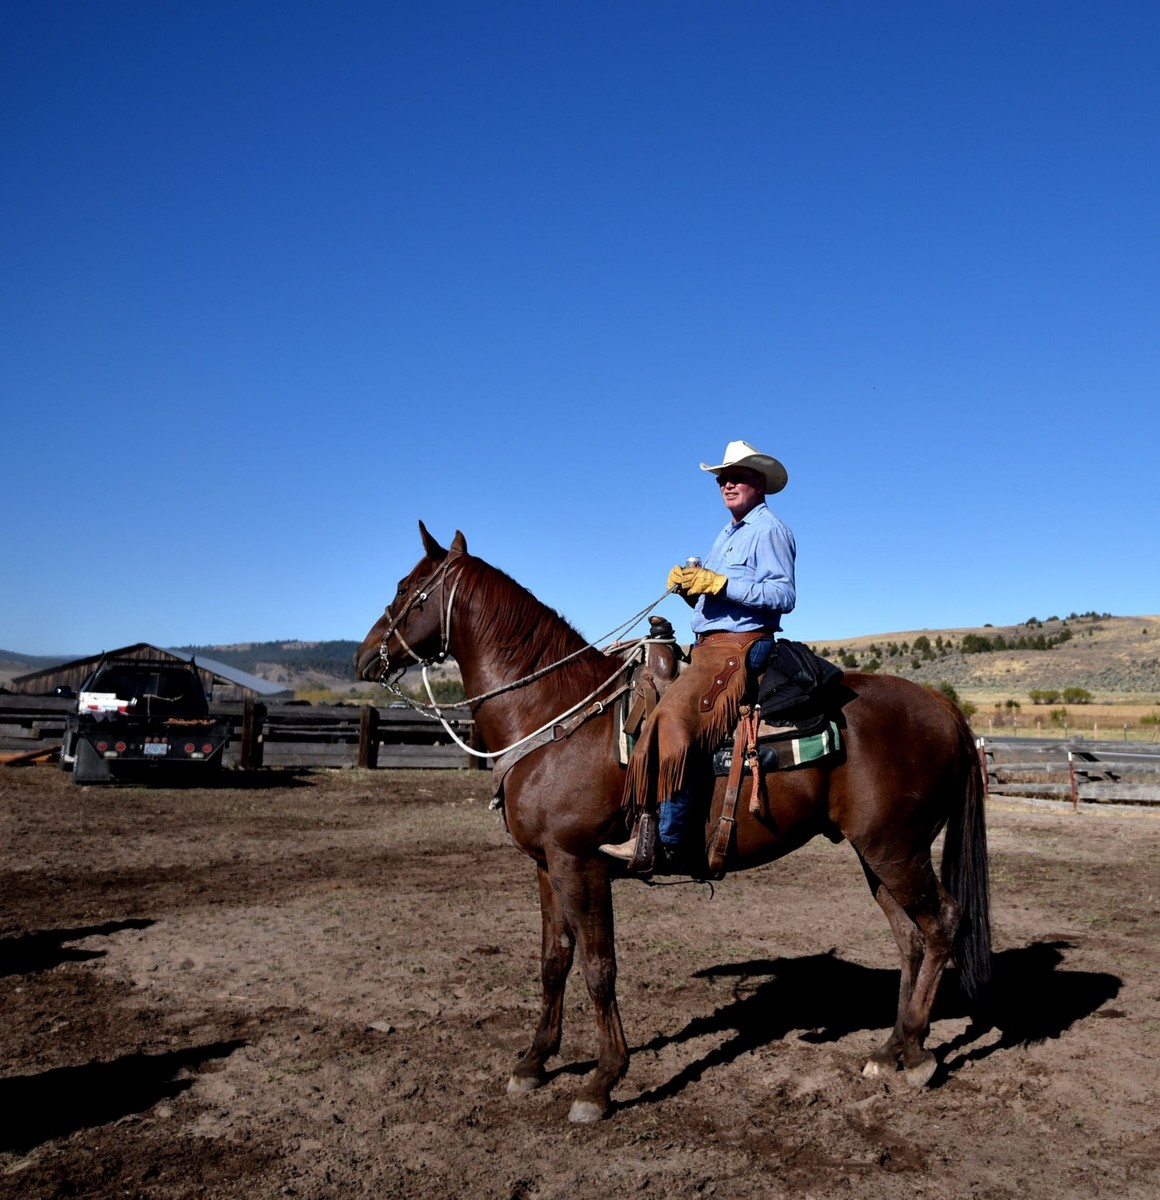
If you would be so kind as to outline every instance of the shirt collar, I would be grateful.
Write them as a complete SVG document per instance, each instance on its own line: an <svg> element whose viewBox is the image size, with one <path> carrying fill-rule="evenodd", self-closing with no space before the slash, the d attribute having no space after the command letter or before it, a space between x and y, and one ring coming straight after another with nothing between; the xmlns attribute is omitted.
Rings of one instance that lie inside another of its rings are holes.
<svg viewBox="0 0 1160 1200"><path fill-rule="evenodd" d="M766 502L763 500L756 505L738 521L731 520L728 524L727 528L733 530L750 523L751 518L755 517L759 510L766 507Z"/></svg>

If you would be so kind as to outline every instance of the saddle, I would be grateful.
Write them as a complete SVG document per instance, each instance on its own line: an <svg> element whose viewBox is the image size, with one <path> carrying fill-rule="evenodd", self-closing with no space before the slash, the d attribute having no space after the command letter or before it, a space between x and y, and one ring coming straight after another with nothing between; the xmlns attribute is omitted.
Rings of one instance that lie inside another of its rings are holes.
<svg viewBox="0 0 1160 1200"><path fill-rule="evenodd" d="M671 623L665 618L653 616L649 618L650 629L648 638L637 652L640 662L631 675L628 690L624 699L619 734L620 763L625 766L631 756L633 746L645 721L688 659L688 654L677 644Z"/></svg>
<svg viewBox="0 0 1160 1200"><path fill-rule="evenodd" d="M762 774L833 761L844 751L837 714L840 703L834 692L844 673L800 643L779 640L747 703L741 704L736 728L711 757L715 776L726 776L728 781L715 832L706 848L708 875L697 877L723 878L726 858L736 825L736 810L744 774L753 779L749 800L750 813L772 822L763 786ZM634 829L638 847L631 869L647 873L651 868L658 844L656 812L647 808L639 813Z"/></svg>
<svg viewBox="0 0 1160 1200"><path fill-rule="evenodd" d="M756 706L743 705L734 737L713 755L714 775L727 777L726 791L716 830L707 850L709 874L721 878L736 824L736 809L743 775L747 772L752 778L748 810L754 817L761 815L763 798L762 773L828 762L843 753L839 723L831 717L832 691L844 676L842 670L818 656L802 643L778 640L758 685Z"/></svg>

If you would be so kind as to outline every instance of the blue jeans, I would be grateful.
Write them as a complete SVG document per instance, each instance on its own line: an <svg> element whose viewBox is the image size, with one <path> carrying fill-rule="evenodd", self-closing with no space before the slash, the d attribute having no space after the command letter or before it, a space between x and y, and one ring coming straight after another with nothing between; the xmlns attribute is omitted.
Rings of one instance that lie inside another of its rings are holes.
<svg viewBox="0 0 1160 1200"><path fill-rule="evenodd" d="M659 804L658 819L658 839L670 848L676 848L683 842L688 830L688 820L692 797L691 785L685 784ZM748 671L753 675L764 670L775 644L774 639L770 637L761 639L753 643L748 652L746 662Z"/></svg>

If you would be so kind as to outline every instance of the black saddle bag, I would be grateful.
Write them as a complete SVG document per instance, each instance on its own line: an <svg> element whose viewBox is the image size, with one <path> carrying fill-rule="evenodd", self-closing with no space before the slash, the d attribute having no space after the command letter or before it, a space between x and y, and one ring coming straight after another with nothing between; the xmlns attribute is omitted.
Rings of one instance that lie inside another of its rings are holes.
<svg viewBox="0 0 1160 1200"><path fill-rule="evenodd" d="M843 673L840 668L815 654L804 643L778 639L759 684L758 703L763 720L773 724L824 710L826 703L825 693L841 681Z"/></svg>

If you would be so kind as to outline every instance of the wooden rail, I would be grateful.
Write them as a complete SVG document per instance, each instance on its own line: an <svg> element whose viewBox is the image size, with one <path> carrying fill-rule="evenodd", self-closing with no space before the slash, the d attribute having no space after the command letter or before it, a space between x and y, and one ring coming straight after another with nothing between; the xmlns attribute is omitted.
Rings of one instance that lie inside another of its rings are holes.
<svg viewBox="0 0 1160 1200"><path fill-rule="evenodd" d="M980 738L978 745L986 767L988 794L1070 800L1076 809L1080 803L1160 805L1160 750L1146 750L1133 743L1129 749L1121 742L1062 742L1050 740Z"/></svg>
<svg viewBox="0 0 1160 1200"><path fill-rule="evenodd" d="M457 746L437 720L404 707L360 705L321 706L252 701L210 704L213 717L230 723L232 731L224 756L225 765L251 769L262 767L335 767L455 769L489 767L490 760L470 755ZM64 698L0 694L0 759L9 760L40 755L59 747L68 715L75 710L75 701ZM480 749L471 714L466 708L447 708L444 713L458 737L474 749Z"/></svg>

